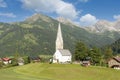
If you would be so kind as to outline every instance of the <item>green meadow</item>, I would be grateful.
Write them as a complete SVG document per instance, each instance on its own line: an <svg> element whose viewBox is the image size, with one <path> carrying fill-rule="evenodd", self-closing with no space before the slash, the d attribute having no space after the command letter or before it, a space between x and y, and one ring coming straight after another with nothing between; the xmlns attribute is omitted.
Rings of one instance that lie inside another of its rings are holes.
<svg viewBox="0 0 120 80"><path fill-rule="evenodd" d="M120 70L116 70L108 68L98 67L91 66L89 67L83 67L78 64L53 64L37 63L34 63L30 64L22 66L15 67L3 69L0 69L0 80L120 80Z"/></svg>

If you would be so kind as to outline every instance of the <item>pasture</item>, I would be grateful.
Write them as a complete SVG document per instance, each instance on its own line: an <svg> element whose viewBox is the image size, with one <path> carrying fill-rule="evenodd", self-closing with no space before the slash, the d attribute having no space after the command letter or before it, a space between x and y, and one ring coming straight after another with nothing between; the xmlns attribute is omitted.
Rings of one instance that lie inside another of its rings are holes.
<svg viewBox="0 0 120 80"><path fill-rule="evenodd" d="M120 80L120 70L116 70L108 68L96 67L92 66L88 67L83 67L77 64L55 64L39 63L34 63L30 64L22 66L15 67L3 69L0 69L0 80Z"/></svg>

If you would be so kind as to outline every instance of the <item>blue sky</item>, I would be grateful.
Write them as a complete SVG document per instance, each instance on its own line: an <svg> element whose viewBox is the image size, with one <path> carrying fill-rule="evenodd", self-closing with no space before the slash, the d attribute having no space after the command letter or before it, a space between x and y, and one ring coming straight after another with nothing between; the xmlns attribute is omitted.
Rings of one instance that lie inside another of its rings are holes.
<svg viewBox="0 0 120 80"><path fill-rule="evenodd" d="M79 24L84 25L91 25L96 23L97 21L102 20L114 21L118 19L120 19L120 9L119 4L120 6L120 0L0 0L0 22L16 22L25 20L28 17L34 14L35 13L41 13L50 16L54 18L61 16L69 19Z"/></svg>

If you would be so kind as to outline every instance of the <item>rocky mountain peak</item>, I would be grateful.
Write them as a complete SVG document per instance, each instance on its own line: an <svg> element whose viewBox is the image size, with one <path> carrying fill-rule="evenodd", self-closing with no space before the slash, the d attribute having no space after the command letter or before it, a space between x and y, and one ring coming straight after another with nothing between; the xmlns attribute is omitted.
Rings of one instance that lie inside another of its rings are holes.
<svg viewBox="0 0 120 80"><path fill-rule="evenodd" d="M71 20L63 17L57 17L56 20L64 24L68 25L72 27L75 26L80 26L76 24Z"/></svg>
<svg viewBox="0 0 120 80"><path fill-rule="evenodd" d="M115 25L114 26L119 32L120 30L120 19L118 20L114 23Z"/></svg>
<svg viewBox="0 0 120 80"><path fill-rule="evenodd" d="M62 23L71 23L73 22L69 19L67 19L63 17L58 17L57 20Z"/></svg>
<svg viewBox="0 0 120 80"><path fill-rule="evenodd" d="M113 24L109 22L106 20L100 20L93 26L100 25L106 27L111 27L112 25Z"/></svg>
<svg viewBox="0 0 120 80"><path fill-rule="evenodd" d="M115 26L116 24L112 22L110 22L106 20L99 20L96 24L86 29L92 32L99 32L99 33L107 31L118 31Z"/></svg>

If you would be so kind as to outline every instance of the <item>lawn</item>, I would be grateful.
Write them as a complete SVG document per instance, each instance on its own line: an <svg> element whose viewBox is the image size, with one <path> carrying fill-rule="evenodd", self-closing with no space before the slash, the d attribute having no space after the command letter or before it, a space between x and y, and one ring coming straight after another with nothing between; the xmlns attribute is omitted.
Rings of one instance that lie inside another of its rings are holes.
<svg viewBox="0 0 120 80"><path fill-rule="evenodd" d="M34 63L32 64L27 64L29 65L15 67L4 69L0 69L0 80L120 80L120 70L116 70L108 68L96 67L90 66L92 67L83 67L79 65L75 64L52 64L38 63Z"/></svg>

